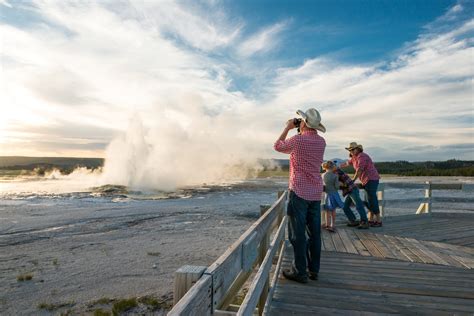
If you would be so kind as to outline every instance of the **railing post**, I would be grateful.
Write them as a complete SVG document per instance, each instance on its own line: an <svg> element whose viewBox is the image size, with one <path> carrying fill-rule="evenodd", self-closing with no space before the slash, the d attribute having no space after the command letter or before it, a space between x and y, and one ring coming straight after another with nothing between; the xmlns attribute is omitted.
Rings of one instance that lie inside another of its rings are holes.
<svg viewBox="0 0 474 316"><path fill-rule="evenodd" d="M278 224L280 224L285 214L284 215L286 203L284 203L282 209L279 211L278 216ZM285 195L285 191L278 191L277 194L277 199L279 199L284 193Z"/></svg>
<svg viewBox="0 0 474 316"><path fill-rule="evenodd" d="M322 224L328 225L328 223L326 223L325 211L324 209L326 197L326 193L324 192L322 192L321 197L320 209L321 223Z"/></svg>
<svg viewBox="0 0 474 316"><path fill-rule="evenodd" d="M183 297L192 286L195 283L199 280L207 268L208 267L200 266L185 265L180 268L175 272L175 276L173 300L174 305Z"/></svg>
<svg viewBox="0 0 474 316"><path fill-rule="evenodd" d="M432 193L431 186L431 182L427 181L426 183L428 187L425 191L425 198L427 199L426 206L426 213L430 213L431 211L431 201Z"/></svg>
<svg viewBox="0 0 474 316"><path fill-rule="evenodd" d="M261 265L266 255L270 242L270 230L267 230L267 231L260 244L259 257L258 261L260 265ZM259 315L261 316L263 313L264 308L268 293L269 289L269 273L260 297L259 299L258 308ZM260 210L261 216L269 209L269 206L260 206Z"/></svg>
<svg viewBox="0 0 474 316"><path fill-rule="evenodd" d="M416 214L426 213L430 213L431 211L431 202L432 192L431 183L430 181L426 181L426 186L425 193L424 198L425 196L425 201L422 203L420 205L416 212Z"/></svg>
<svg viewBox="0 0 474 316"><path fill-rule="evenodd" d="M377 197L379 204L380 215L382 219L384 216L384 208L385 204L384 197L384 183L379 183L378 191L377 193Z"/></svg>

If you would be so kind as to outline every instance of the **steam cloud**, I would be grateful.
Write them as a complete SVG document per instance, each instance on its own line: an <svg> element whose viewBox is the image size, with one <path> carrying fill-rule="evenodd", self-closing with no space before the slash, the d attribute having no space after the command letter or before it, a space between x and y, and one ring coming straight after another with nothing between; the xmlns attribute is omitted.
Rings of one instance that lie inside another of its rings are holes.
<svg viewBox="0 0 474 316"><path fill-rule="evenodd" d="M104 184L118 184L142 190L153 189L163 191L172 191L177 188L205 183L213 183L244 178L250 172L262 168L256 159L262 154L246 147L246 143L238 140L239 136L233 129L225 127L230 118L223 115L213 117L200 113L193 113L192 119L183 114L171 119L170 115L164 117L151 127L145 127L139 114L134 114L131 119L127 131L112 141L106 151L106 159L100 182Z"/></svg>

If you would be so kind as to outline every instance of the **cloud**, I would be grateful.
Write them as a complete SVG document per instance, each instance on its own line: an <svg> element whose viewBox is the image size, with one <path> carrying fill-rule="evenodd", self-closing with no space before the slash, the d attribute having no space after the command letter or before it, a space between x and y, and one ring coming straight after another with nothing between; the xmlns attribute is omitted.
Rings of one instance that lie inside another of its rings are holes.
<svg viewBox="0 0 474 316"><path fill-rule="evenodd" d="M6 6L7 7L12 8L12 6L9 2L8 0L0 0L0 5Z"/></svg>
<svg viewBox="0 0 474 316"><path fill-rule="evenodd" d="M36 17L27 24L0 24L3 41L0 83L0 134L1 154L45 154L92 156L108 156L109 171L105 172L110 180L128 184L147 183L153 187L181 185L206 179L219 179L228 164L275 156L272 145L287 119L294 116L296 110L315 106L320 110L327 129L327 157L345 157L344 147L351 141L360 141L376 160L393 160L461 158L472 159L471 146L474 132L472 124L472 34L474 23L472 19L441 26L433 25L415 41L406 45L393 60L375 64L342 64L330 55L308 59L293 67L282 67L279 60L262 61L262 55L284 44L283 35L292 26L286 20L252 32L242 19L227 15L220 1L201 4L176 2L52 2L35 1L31 6L19 8L17 13ZM239 88L239 81L250 79L253 90ZM452 9L449 14L464 14L466 10ZM195 166L216 166L209 169Z"/></svg>
<svg viewBox="0 0 474 316"><path fill-rule="evenodd" d="M237 20L233 21L228 16L219 6L218 2L201 3L201 7L192 2L186 2L182 4L172 1L162 1L158 2L150 1L145 1L140 3L132 2L130 4L136 13L135 17L148 27L155 28L156 31L165 35L169 35L180 40L184 43L192 47L205 51L209 51L230 46L239 35L243 26L242 22Z"/></svg>
<svg viewBox="0 0 474 316"><path fill-rule="evenodd" d="M371 65L342 65L328 58L319 58L307 60L304 64L294 68L281 68L267 93L270 97L267 103L277 113L281 113L282 119L289 116L297 108L315 107L321 110L324 123L328 130L325 136L329 144L338 144L340 151L329 149L328 156L344 155L343 146L352 141L363 142L365 147L379 148L373 153L376 160L385 159L390 160L408 157L437 160L450 155L439 151L424 151L416 155L406 155L402 148L428 145L438 148L452 144L472 144L474 128L472 122L472 80L474 73L472 66L472 55L474 51L469 36L474 29L474 22L471 18L457 27L446 32L422 34L418 40L407 46L395 60ZM457 158L472 158L472 152L464 148L455 152Z"/></svg>
<svg viewBox="0 0 474 316"><path fill-rule="evenodd" d="M280 34L286 27L288 23L286 22L280 22L265 28L253 35L247 39L240 43L237 49L238 54L242 56L250 56L259 53L264 53L269 51L273 49L278 45L279 41L278 37Z"/></svg>
<svg viewBox="0 0 474 316"><path fill-rule="evenodd" d="M240 92L229 91L225 68L204 54L202 50L228 45L219 32L226 30L226 25L216 25L217 35L209 42L194 39L186 30L198 31L203 28L212 33L212 27L206 28L205 23L171 29L179 39L170 35L170 21L164 26L159 18L163 8L134 3L134 8L126 7L127 16L108 8L109 3L54 3L38 1L29 10L35 12L41 23L33 26L1 24L0 30L4 36L3 58L7 59L2 77L9 79L0 87L1 109L8 113L0 130L0 141L4 153L10 154L14 147L23 155L28 151L35 155L42 151L57 155L106 156L106 166L103 176L105 182L155 188L166 190L185 185L222 180L224 176L234 176L232 166L238 163L250 163L261 157L262 149L253 142L248 142L250 131L241 129L255 104ZM173 9L165 8L167 12L178 12L176 24L188 19L180 6ZM103 150L104 139L109 139L109 145ZM119 6L127 6L128 2L120 2ZM69 154L64 151L69 143ZM173 2L163 6L174 6Z"/></svg>

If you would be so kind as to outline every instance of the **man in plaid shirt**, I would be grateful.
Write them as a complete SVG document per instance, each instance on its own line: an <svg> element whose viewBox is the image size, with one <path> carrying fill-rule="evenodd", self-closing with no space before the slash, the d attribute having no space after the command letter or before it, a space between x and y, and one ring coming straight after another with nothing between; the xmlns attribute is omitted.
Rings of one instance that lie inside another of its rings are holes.
<svg viewBox="0 0 474 316"><path fill-rule="evenodd" d="M345 165L352 165L356 171L353 179L354 181L359 178L365 191L366 191L368 199L369 219L369 225L375 227L381 227L382 225L377 195L377 191L380 177L376 168L370 156L365 153L362 145L355 142L352 142L346 149L351 153L351 159ZM373 220L375 216L375 222Z"/></svg>
<svg viewBox="0 0 474 316"><path fill-rule="evenodd" d="M301 133L286 140L288 132L296 127L293 119L289 120L283 132L274 145L275 150L283 153L290 154L289 200L287 209L289 238L294 250L294 262L292 270L283 270L283 275L288 279L303 283L308 283L308 269L310 279L317 280L320 265L321 247L321 225L320 208L323 189L323 183L320 173L320 167L323 161L323 157L326 144L324 138L319 135L317 131L325 132L325 128L321 123L321 116L316 109L312 108L304 112L300 110L296 113L303 118L299 123ZM308 241L306 236L308 232Z"/></svg>

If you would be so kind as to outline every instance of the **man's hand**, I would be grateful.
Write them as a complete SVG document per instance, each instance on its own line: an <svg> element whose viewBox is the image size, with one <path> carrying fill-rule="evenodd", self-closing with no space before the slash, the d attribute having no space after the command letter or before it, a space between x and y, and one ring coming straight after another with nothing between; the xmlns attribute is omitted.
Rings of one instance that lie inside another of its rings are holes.
<svg viewBox="0 0 474 316"><path fill-rule="evenodd" d="M293 119L287 120L285 128L280 136L277 141L284 141L286 139L287 135L290 130L295 128L296 126L294 124Z"/></svg>
<svg viewBox="0 0 474 316"><path fill-rule="evenodd" d="M289 130L296 128L296 125L295 127L293 119L291 119L287 121L286 125L286 129Z"/></svg>

